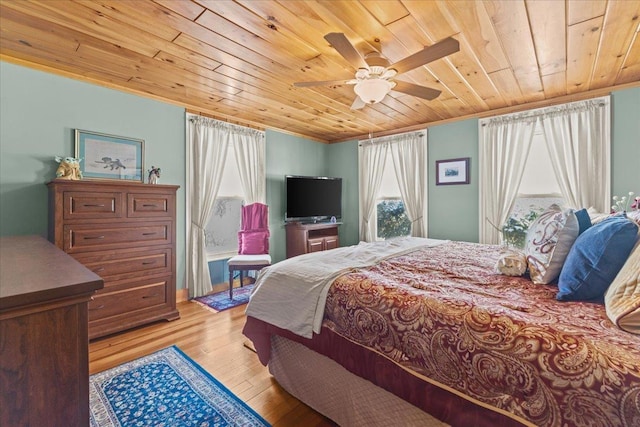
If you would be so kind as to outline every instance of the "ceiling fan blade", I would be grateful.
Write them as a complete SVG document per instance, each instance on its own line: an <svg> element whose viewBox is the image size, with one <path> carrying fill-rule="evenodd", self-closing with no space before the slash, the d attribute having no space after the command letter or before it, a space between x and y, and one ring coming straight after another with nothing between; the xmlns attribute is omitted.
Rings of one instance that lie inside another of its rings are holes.
<svg viewBox="0 0 640 427"><path fill-rule="evenodd" d="M398 74L406 72L436 60L459 51L459 42L451 37L449 37L427 47L422 50L403 59L389 66L388 68L397 70Z"/></svg>
<svg viewBox="0 0 640 427"><path fill-rule="evenodd" d="M353 66L356 70L362 68L368 69L369 67L365 60L346 37L343 33L328 33L324 37L338 52L342 57L346 59L349 64Z"/></svg>
<svg viewBox="0 0 640 427"><path fill-rule="evenodd" d="M349 84L354 84L357 82L352 79L348 80L343 80L321 81L298 82L293 85L299 87L322 86L342 85Z"/></svg>
<svg viewBox="0 0 640 427"><path fill-rule="evenodd" d="M356 110L361 109L366 105L364 101L358 96L357 95L353 103L350 108L352 110Z"/></svg>
<svg viewBox="0 0 640 427"><path fill-rule="evenodd" d="M434 89L405 82L396 80L395 82L396 84L392 90L429 100L432 100L436 98L440 95L441 91Z"/></svg>

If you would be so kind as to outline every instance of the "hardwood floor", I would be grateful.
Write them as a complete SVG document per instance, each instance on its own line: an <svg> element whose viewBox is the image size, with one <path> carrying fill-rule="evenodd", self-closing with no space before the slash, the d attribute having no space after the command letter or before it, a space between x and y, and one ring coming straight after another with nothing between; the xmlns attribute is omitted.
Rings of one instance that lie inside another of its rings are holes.
<svg viewBox="0 0 640 427"><path fill-rule="evenodd" d="M258 360L257 355L242 344L247 340L241 332L245 318L244 311L246 306L241 306L218 313L212 312L193 302L182 302L177 304L182 318L171 322L159 322L143 327L92 341L89 346L90 374L96 373L172 345L176 345L191 358L210 373L275 427L298 426L308 426L327 427L335 424L305 405L282 389Z"/></svg>

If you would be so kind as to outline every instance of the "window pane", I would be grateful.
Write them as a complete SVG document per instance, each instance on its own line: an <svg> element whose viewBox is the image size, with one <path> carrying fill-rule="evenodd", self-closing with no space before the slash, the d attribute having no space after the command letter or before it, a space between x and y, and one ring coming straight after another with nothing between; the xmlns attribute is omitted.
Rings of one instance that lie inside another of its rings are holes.
<svg viewBox="0 0 640 427"><path fill-rule="evenodd" d="M550 156L540 124L538 124L532 140L531 147L523 173L523 175L518 192L521 194L545 194L560 193L560 188L553 169Z"/></svg>
<svg viewBox="0 0 640 427"><path fill-rule="evenodd" d="M411 224L405 212L404 204L401 199L386 199L380 201L377 205L377 239L384 239L410 235L411 229Z"/></svg>
<svg viewBox="0 0 640 427"><path fill-rule="evenodd" d="M503 242L509 246L520 248L524 248L527 230L531 224L539 215L543 211L554 203L564 208L565 202L560 195L560 189L553 168L541 126L538 122L532 141L531 149L525 166L517 197L510 216L501 229Z"/></svg>
<svg viewBox="0 0 640 427"><path fill-rule="evenodd" d="M236 160L234 148L230 145L227 151L227 158L226 158L220 185L217 196L220 198L225 197L241 197L243 193L240 179L240 175Z"/></svg>
<svg viewBox="0 0 640 427"><path fill-rule="evenodd" d="M214 260L232 256L238 253L238 241L237 234L241 225L241 208L243 200L243 193L240 181L240 175L238 170L234 148L229 145L220 185L212 213L205 230L205 238L208 260Z"/></svg>
<svg viewBox="0 0 640 427"><path fill-rule="evenodd" d="M393 163L392 156L388 154L385 161L385 165L383 167L383 175L381 183L380 189L377 196L380 199L399 199L401 193L398 184Z"/></svg>
<svg viewBox="0 0 640 427"><path fill-rule="evenodd" d="M524 248L527 230L531 224L539 215L543 211L552 204L564 205L564 198L553 195L544 195L536 197L518 197L515 202L510 216L502 229L503 235L503 241L509 246L519 248Z"/></svg>
<svg viewBox="0 0 640 427"><path fill-rule="evenodd" d="M216 199L211 217L205 229L205 239L207 251L209 258L217 258L225 254L232 255L238 253L238 239L237 234L240 229L241 223L241 208L243 199L236 197L218 197Z"/></svg>

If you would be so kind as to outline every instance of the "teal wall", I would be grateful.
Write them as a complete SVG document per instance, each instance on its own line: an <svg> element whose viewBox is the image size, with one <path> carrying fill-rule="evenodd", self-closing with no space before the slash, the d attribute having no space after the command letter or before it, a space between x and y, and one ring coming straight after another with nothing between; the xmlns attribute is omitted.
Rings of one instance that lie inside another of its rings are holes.
<svg viewBox="0 0 640 427"><path fill-rule="evenodd" d="M327 174L325 169L327 145L290 135L270 130L266 130L266 155L267 203L269 207L270 237L270 252L274 263L286 258L286 240L284 222L286 203L284 195L285 191L285 185L284 180L286 175L299 175L322 176Z"/></svg>
<svg viewBox="0 0 640 427"><path fill-rule="evenodd" d="M629 89L614 92L612 96L612 185L612 195L622 196L633 190L636 195L640 195L640 86Z"/></svg>
<svg viewBox="0 0 640 427"><path fill-rule="evenodd" d="M432 238L459 240L477 242L479 234L478 215L479 210L478 203L478 119L471 119L428 128L428 165L429 169L428 206L428 236ZM435 161L470 157L470 184L458 185L436 185Z"/></svg>
<svg viewBox="0 0 640 427"><path fill-rule="evenodd" d="M429 160L429 237L470 241L477 242L479 238L479 214L478 203L479 199L478 178L478 119L469 119L428 128ZM630 190L640 195L640 87L612 92L611 106L612 110L612 195L626 195ZM471 157L471 185L435 186L435 160L459 157Z"/></svg>
<svg viewBox="0 0 640 427"><path fill-rule="evenodd" d="M267 202L269 209L271 238L270 243L270 252L274 262L280 261L286 257L286 240L284 224L284 219L286 207L284 176L289 175L300 175L342 177L343 181L343 213L342 224L339 228L341 246L349 245L358 243L358 170L357 141L327 145L315 142L302 138L270 130L266 130L267 150Z"/></svg>
<svg viewBox="0 0 640 427"><path fill-rule="evenodd" d="M327 146L327 175L332 176L341 177L343 181L342 208L342 224L339 228L339 232L340 244L343 246L356 244L359 242L358 201L358 141L350 141L341 143L333 144Z"/></svg>
<svg viewBox="0 0 640 427"><path fill-rule="evenodd" d="M178 193L177 258L178 288L184 287L185 256L185 109L168 104L0 61L0 236L34 234L47 237L47 182L54 178L57 165L53 159L56 155L65 156L74 155L73 130L77 128L145 140L145 166L160 165L163 171L161 183L181 185ZM343 197L350 201L343 214L348 218L352 216L356 222L341 226L341 238L344 244L357 243L357 148L354 143L351 150L340 149L348 144L327 145L276 131L267 130L267 202L270 206L271 248L274 262L285 258L284 210L284 176L288 174L341 176L341 168L328 168L330 153L337 153L332 163L344 166L348 186Z"/></svg>
<svg viewBox="0 0 640 427"><path fill-rule="evenodd" d="M183 108L110 89L30 69L0 61L0 236L32 234L47 236L47 194L45 184L55 176L54 155L74 155L73 130L77 128L145 140L145 166L158 165L163 168L161 183L181 185L178 195L178 287L183 287L185 264L185 117ZM470 119L429 128L429 237L478 241L478 119ZM358 243L358 174L357 141L327 145L267 129L267 202L270 207L271 246L274 262L285 258L284 209L284 176L288 174L337 176L343 178L343 223L340 227L340 238L343 245ZM612 193L622 195L632 191L640 194L640 87L613 92L612 100ZM471 156L471 185L435 186L435 160Z"/></svg>
<svg viewBox="0 0 640 427"><path fill-rule="evenodd" d="M154 165L162 167L161 183L180 185L177 201L177 265L178 287L182 286L184 276L185 242L184 236L185 222L185 112L183 108L137 96L7 63L0 63L0 236L33 234L47 237L47 182L55 178L56 165L54 156L71 156L75 154L73 129L81 129L145 140L145 168Z"/></svg>

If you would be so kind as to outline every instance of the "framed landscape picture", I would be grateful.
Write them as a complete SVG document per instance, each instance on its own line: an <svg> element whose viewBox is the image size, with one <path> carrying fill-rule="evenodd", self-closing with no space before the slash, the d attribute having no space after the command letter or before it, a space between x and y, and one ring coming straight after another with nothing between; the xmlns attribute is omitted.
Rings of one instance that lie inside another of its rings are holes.
<svg viewBox="0 0 640 427"><path fill-rule="evenodd" d="M461 158L436 161L436 185L445 185L466 184L470 184L470 158Z"/></svg>
<svg viewBox="0 0 640 427"><path fill-rule="evenodd" d="M99 179L122 180L144 182L144 167L143 163L144 155L144 140L105 134L75 129L75 156L80 159L80 169L85 179Z"/></svg>

